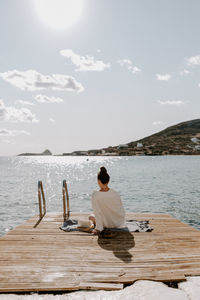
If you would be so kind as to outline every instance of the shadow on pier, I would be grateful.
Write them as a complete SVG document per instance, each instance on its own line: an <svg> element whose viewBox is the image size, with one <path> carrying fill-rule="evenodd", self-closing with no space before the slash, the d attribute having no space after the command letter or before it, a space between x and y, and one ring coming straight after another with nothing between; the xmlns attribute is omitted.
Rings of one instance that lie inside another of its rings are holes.
<svg viewBox="0 0 200 300"><path fill-rule="evenodd" d="M100 235L98 239L98 245L103 249L109 251L113 251L113 253L117 258L126 263L128 263L132 262L132 254L128 251L131 249L135 246L134 235L130 233L132 232L118 232L106 230L104 230Z"/></svg>

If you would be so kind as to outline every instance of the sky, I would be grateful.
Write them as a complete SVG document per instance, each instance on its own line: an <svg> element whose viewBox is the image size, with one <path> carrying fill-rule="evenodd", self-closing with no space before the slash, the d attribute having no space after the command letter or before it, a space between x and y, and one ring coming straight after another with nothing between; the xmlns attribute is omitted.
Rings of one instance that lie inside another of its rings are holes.
<svg viewBox="0 0 200 300"><path fill-rule="evenodd" d="M73 151L95 149L127 143L147 136L181 122L200 118L200 41L199 36L200 20L199 16L200 0L170 0L166 1L154 0L7 0L0 0L0 155L15 155L26 152L40 152L50 149L54 155Z"/></svg>

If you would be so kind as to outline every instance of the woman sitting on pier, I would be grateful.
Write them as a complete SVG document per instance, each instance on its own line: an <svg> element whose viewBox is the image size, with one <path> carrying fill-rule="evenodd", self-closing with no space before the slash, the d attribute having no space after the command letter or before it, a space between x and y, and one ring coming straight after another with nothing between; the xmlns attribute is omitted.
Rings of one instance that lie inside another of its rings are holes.
<svg viewBox="0 0 200 300"><path fill-rule="evenodd" d="M105 167L101 167L99 172L97 176L98 184L101 190L97 191L94 191L92 195L92 206L94 214L90 215L89 219L95 228L92 232L93 234L97 235L105 228L120 228L125 227L125 213L121 199L119 193L112 189L108 187L108 185L110 178Z"/></svg>

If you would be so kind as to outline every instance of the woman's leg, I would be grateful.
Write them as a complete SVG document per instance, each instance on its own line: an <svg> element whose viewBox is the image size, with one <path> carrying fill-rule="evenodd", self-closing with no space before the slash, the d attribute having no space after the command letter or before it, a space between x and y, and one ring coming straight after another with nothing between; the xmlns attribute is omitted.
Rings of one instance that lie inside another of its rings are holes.
<svg viewBox="0 0 200 300"><path fill-rule="evenodd" d="M91 214L89 217L89 221L91 225L90 228L93 229L92 232L93 235L99 235L100 233L100 231L96 229L95 230L96 224L96 220L94 214Z"/></svg>

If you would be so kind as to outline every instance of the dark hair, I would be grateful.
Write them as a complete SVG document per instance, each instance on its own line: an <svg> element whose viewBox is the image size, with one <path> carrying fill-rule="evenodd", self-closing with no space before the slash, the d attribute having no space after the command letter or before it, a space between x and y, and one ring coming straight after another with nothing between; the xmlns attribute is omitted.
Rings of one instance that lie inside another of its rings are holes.
<svg viewBox="0 0 200 300"><path fill-rule="evenodd" d="M109 174L108 174L106 169L105 167L101 167L99 172L97 176L97 179L101 181L103 183L101 184L106 184L108 183L110 178Z"/></svg>

